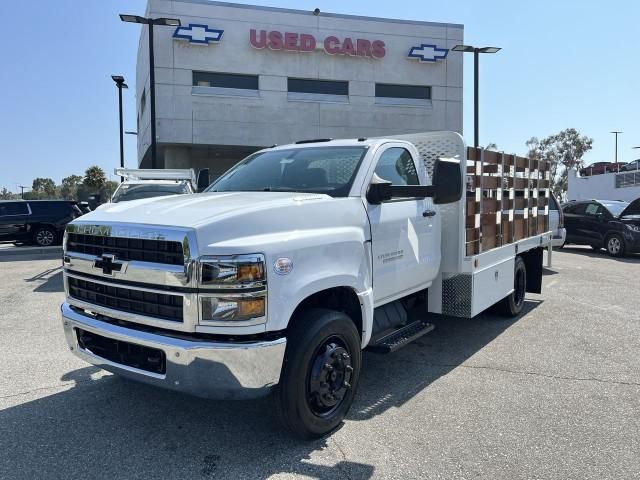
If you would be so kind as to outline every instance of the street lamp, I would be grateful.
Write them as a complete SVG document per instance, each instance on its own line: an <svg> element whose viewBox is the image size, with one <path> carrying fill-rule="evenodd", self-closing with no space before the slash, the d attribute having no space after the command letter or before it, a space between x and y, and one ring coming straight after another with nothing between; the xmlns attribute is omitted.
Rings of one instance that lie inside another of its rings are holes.
<svg viewBox="0 0 640 480"><path fill-rule="evenodd" d="M135 15L121 14L119 16L123 22L136 23L148 25L149 29L149 60L150 82L150 109L151 131L151 168L157 168L156 128L155 105L155 70L153 44L153 25L172 26L181 26L180 19L166 18L148 18Z"/></svg>
<svg viewBox="0 0 640 480"><path fill-rule="evenodd" d="M615 162L617 165L618 161L618 135L624 132L620 131L613 131L609 133L611 133L615 135Z"/></svg>
<svg viewBox="0 0 640 480"><path fill-rule="evenodd" d="M469 45L457 45L452 48L453 51L468 53L474 53L474 146L476 149L479 145L479 53L495 53L502 49L499 47L477 47Z"/></svg>
<svg viewBox="0 0 640 480"><path fill-rule="evenodd" d="M123 119L122 94L122 89L128 87L123 76L119 75L112 75L111 77L116 84L118 90L119 112L119 130L120 152L120 164L121 168L124 168L124 154ZM121 182L124 182L124 177L121 176Z"/></svg>

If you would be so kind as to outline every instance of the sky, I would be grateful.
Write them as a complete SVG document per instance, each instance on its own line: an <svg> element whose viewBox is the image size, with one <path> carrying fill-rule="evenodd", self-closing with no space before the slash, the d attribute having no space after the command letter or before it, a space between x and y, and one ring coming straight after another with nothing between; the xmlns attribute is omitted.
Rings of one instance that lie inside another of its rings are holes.
<svg viewBox="0 0 640 480"><path fill-rule="evenodd" d="M499 53L480 57L480 144L496 143L499 149L512 153L526 154L525 141L534 135L541 138L571 127L594 139L593 148L585 157L586 163L614 160L614 129L625 132L619 137L619 162L640 158L640 151L631 148L640 145L640 60L638 36L640 1L537 0L533 2L485 0L375 2L360 0L347 2L311 0L255 0L252 4L312 10L317 7L326 12L465 24L465 43L503 47ZM124 130L135 130L135 67L139 26L120 22L117 13L144 14L145 0L7 0L0 2L5 40L0 45L0 186L18 193L18 185L30 186L34 177L50 177L59 183L64 176L83 173L88 166L99 164L114 180L113 169L119 162L117 91L110 74L123 74L131 88L124 92ZM473 142L473 67L470 54L466 56L464 70L464 136L468 143ZM125 135L125 160L128 167L137 166L135 136Z"/></svg>

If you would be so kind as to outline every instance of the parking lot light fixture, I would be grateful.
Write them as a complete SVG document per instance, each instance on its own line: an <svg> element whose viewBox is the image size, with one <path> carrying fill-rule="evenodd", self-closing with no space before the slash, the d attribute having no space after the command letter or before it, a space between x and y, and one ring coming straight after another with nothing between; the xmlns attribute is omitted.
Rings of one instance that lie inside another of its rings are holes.
<svg viewBox="0 0 640 480"><path fill-rule="evenodd" d="M149 65L149 73L150 85L149 89L150 99L150 120L151 126L150 130L151 138L151 168L158 168L157 159L156 119L155 104L155 74L154 53L153 46L154 42L153 37L153 29L154 25L178 27L181 26L181 20L173 18L149 18L135 15L125 14L120 14L119 17L124 22L148 25Z"/></svg>
<svg viewBox="0 0 640 480"><path fill-rule="evenodd" d="M474 53L474 146L476 149L479 145L479 53L496 53L502 49L499 47L477 47L470 45L461 44L453 46L452 51L467 53Z"/></svg>
<svg viewBox="0 0 640 480"><path fill-rule="evenodd" d="M122 93L122 89L128 87L123 76L119 75L112 75L111 77L116 84L118 91L119 118L119 131L120 153L120 164L121 168L124 168L124 145L123 122L123 114ZM124 177L121 177L121 182L124 182Z"/></svg>
<svg viewBox="0 0 640 480"><path fill-rule="evenodd" d="M610 133L614 134L615 136L615 162L617 165L618 161L618 135L624 133L621 131L611 131Z"/></svg>

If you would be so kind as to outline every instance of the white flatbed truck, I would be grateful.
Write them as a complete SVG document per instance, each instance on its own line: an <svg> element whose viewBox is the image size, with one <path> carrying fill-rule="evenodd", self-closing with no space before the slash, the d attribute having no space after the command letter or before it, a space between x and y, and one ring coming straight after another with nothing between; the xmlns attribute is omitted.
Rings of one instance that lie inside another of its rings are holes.
<svg viewBox="0 0 640 480"><path fill-rule="evenodd" d="M113 203L164 196L195 193L208 186L209 169L201 170L196 177L194 169L140 169L116 168L113 173L121 177L122 181L112 195L109 202Z"/></svg>
<svg viewBox="0 0 640 480"><path fill-rule="evenodd" d="M480 149L467 149L460 135L449 131L382 138L308 141L261 150L236 165L203 193L107 205L72 222L67 228L64 244L64 281L66 300L60 309L68 346L78 357L112 372L161 387L205 397L234 399L260 396L272 392L285 426L305 438L322 436L340 424L352 404L361 369L361 351L365 348L388 354L431 330L430 316L438 314L471 318L496 303L506 315L519 315L527 292L541 293L542 249L551 240L548 228L549 164Z"/></svg>

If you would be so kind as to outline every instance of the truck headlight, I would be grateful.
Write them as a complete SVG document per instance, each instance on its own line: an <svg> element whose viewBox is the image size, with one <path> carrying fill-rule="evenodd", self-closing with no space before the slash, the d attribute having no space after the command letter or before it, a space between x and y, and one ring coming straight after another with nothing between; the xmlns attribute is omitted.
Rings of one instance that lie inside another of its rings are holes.
<svg viewBox="0 0 640 480"><path fill-rule="evenodd" d="M207 287L238 288L245 288L262 285L266 280L264 256L260 254L254 254L250 255L220 256L203 257L199 260L200 264L199 275L199 285Z"/></svg>
<svg viewBox="0 0 640 480"><path fill-rule="evenodd" d="M635 225L631 224L626 224L626 227L630 230L634 232L640 232L640 226Z"/></svg>
<svg viewBox="0 0 640 480"><path fill-rule="evenodd" d="M263 296L257 297L245 297L241 298L237 297L213 296L201 296L201 319L203 322L230 321L247 321L265 316L265 299Z"/></svg>

